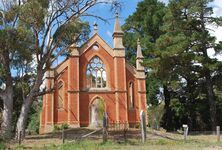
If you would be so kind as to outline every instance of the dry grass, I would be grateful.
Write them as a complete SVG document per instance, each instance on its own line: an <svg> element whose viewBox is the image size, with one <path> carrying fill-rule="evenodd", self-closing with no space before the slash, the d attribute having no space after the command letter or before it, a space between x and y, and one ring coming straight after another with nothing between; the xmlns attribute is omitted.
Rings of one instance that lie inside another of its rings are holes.
<svg viewBox="0 0 222 150"><path fill-rule="evenodd" d="M7 148L16 149L39 149L52 150L56 149L69 150L77 149L88 150L104 150L102 149L110 150L117 149L138 150L136 149L143 150L222 150L222 142L217 142L217 138L216 135L189 135L186 143L183 139L183 135L179 134L162 132L153 131L149 131L147 137L148 137L146 142L142 143L138 136L135 136L135 138L127 139L127 141L121 140L117 141L111 138L106 143L102 143L102 140L97 138L97 139L94 138L86 139L80 142L70 142L72 139L66 140L66 144L62 144L62 140L58 138L49 138L42 136L34 136L34 138L30 137L23 141L22 145L18 146L17 144L9 143L7 144Z"/></svg>

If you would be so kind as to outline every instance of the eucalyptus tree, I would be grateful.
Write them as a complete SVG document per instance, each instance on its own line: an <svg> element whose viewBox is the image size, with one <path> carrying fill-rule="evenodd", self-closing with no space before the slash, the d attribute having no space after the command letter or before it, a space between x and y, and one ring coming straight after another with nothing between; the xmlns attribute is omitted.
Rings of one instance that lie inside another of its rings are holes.
<svg viewBox="0 0 222 150"><path fill-rule="evenodd" d="M12 135L13 126L12 122L13 104L13 100L14 90L13 92L14 77L20 74L22 69L25 71L28 67L32 59L31 54L32 51L29 49L32 47L33 39L32 33L24 26L17 22L18 14L17 10L14 6L12 1L7 2L2 1L0 7L0 63L1 61L0 68L0 98L3 102L2 122L1 127L3 138L10 138ZM18 66L21 70L14 71Z"/></svg>
<svg viewBox="0 0 222 150"><path fill-rule="evenodd" d="M109 0L105 1L101 0L41 0L23 0L20 8L19 6L19 18L20 22L30 28L34 35L34 48L33 54L36 61L35 72L36 70L36 77L32 84L29 92L24 97L20 115L18 119L16 129L17 133L21 131L24 137L24 133L30 108L33 104L34 98L40 95L50 91L41 91L40 87L42 84L44 79L44 75L49 68L52 64L52 60L56 59L62 54L67 52L71 44L86 40L88 37L89 31L89 27L87 22L82 22L81 17L87 16L100 17L95 14L90 14L88 10L97 5L102 4L106 4L111 6L119 6L118 2L114 0Z"/></svg>

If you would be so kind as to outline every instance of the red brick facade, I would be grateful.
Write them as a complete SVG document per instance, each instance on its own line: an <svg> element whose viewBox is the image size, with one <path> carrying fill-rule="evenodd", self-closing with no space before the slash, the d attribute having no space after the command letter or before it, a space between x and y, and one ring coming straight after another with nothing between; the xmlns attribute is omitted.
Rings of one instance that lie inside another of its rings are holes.
<svg viewBox="0 0 222 150"><path fill-rule="evenodd" d="M41 118L40 133L51 132L54 125L66 123L71 127L89 126L91 122L91 105L96 98L100 98L104 103L103 107L108 116L109 123L127 124L131 126L140 123L139 115L141 110L146 111L146 89L144 69L136 68L126 62L125 57L125 53L122 53L124 49L123 50L116 48L115 50L115 43L113 49L107 45L103 39L96 33L80 48L74 46L70 48L72 52L70 57L53 69L48 71L47 78L47 89L55 85L56 89L51 93L43 95L43 104ZM102 88L93 88L87 87L87 66L94 57L97 57L101 60L105 67L106 75L106 85ZM96 44L97 49L93 48ZM113 36L115 42L115 33ZM117 43L119 44L117 38Z"/></svg>

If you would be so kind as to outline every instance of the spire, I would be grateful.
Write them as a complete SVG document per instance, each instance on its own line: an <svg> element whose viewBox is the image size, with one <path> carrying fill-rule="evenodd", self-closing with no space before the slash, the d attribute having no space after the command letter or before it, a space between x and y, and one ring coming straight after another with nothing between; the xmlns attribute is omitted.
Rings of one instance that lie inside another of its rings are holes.
<svg viewBox="0 0 222 150"><path fill-rule="evenodd" d="M142 75L144 74L144 66L142 65L143 61L144 56L143 58L140 42L139 38L137 41L137 50L136 63L136 67L137 71L141 71L140 72L142 71L143 72ZM141 77L141 74L140 75Z"/></svg>
<svg viewBox="0 0 222 150"><path fill-rule="evenodd" d="M123 32L120 25L119 20L119 16L117 12L116 14L114 28L113 37L116 33L119 34L123 34Z"/></svg>
<svg viewBox="0 0 222 150"><path fill-rule="evenodd" d="M137 43L137 57L135 58L139 59L139 58L143 59L145 57L143 57L140 43L140 40L138 38Z"/></svg>
<svg viewBox="0 0 222 150"><path fill-rule="evenodd" d="M93 34L99 33L98 32L98 25L95 21L93 26L94 28Z"/></svg>
<svg viewBox="0 0 222 150"><path fill-rule="evenodd" d="M114 28L113 35L113 39L114 51L121 51L123 52L115 52L113 53L117 53L113 55L117 55L119 56L120 54L118 53L121 53L121 56L124 56L125 58L125 49L123 45L123 37L124 33L121 28L119 21L118 13L116 13Z"/></svg>

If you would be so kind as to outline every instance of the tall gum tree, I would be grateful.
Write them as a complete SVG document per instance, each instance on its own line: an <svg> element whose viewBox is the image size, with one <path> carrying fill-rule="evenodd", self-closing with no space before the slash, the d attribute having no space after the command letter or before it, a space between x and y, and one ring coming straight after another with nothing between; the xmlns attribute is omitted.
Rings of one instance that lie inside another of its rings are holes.
<svg viewBox="0 0 222 150"><path fill-rule="evenodd" d="M4 139L11 138L14 127L12 123L13 105L13 100L14 92L13 90L14 78L16 75L15 67L25 68L31 60L31 52L29 49L32 44L32 39L33 41L32 35L25 27L17 23L18 14L13 2L9 0L7 4L2 1L0 9L0 63L1 61L0 68L0 98L3 102L2 122L1 127L2 135ZM25 64L22 62L26 62Z"/></svg>
<svg viewBox="0 0 222 150"><path fill-rule="evenodd" d="M16 129L17 133L22 132L22 136L24 136L25 129L29 112L34 100L34 98L42 94L51 91L40 91L40 87L43 83L44 77L45 72L49 69L52 63L52 59L56 59L62 54L68 51L71 44L81 41L88 38L89 28L87 23L81 22L80 18L83 16L99 17L94 14L90 14L88 10L93 7L100 4L109 4L112 6L120 6L115 0L104 1L100 0L62 0L58 1L52 0L28 0L26 1L22 1L22 5L20 8L19 20L24 24L28 26L32 31L34 35L35 40L34 49L34 53L36 61L36 77L27 95L24 97L20 115L17 122Z"/></svg>

